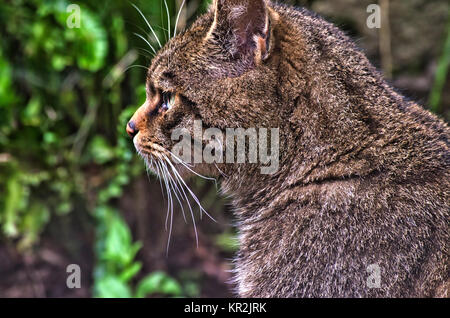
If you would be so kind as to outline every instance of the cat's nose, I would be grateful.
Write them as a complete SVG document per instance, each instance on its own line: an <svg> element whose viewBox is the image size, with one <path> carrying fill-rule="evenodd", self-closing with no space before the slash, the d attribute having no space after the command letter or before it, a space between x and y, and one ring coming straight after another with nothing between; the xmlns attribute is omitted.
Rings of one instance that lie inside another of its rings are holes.
<svg viewBox="0 0 450 318"><path fill-rule="evenodd" d="M132 120L128 122L126 129L128 135L132 138L140 131L136 128L136 125L134 121Z"/></svg>

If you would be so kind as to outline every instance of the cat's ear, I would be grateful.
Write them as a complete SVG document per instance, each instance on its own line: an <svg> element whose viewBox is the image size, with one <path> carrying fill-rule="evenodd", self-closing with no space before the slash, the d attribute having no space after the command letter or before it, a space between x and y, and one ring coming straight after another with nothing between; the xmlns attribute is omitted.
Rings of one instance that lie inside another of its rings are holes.
<svg viewBox="0 0 450 318"><path fill-rule="evenodd" d="M214 0L213 6L214 14L214 20L209 33L227 52L235 58L243 58L254 57L257 59L263 59L267 54L268 47L267 47L269 32L269 20L266 0Z"/></svg>

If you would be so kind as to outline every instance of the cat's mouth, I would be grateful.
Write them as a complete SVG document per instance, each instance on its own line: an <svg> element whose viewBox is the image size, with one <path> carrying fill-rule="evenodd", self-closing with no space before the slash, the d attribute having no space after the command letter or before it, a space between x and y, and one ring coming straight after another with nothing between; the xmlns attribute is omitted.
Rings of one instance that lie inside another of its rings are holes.
<svg viewBox="0 0 450 318"><path fill-rule="evenodd" d="M170 151L166 149L158 144L153 142L148 142L144 145L140 144L138 140L138 136L137 135L133 138L133 142L136 150L139 155L144 161L148 169L152 170L156 174L159 176L158 169L161 163L173 164L173 161L171 159Z"/></svg>
<svg viewBox="0 0 450 318"><path fill-rule="evenodd" d="M192 174L208 179L216 180L215 179L202 176L193 170L195 165L185 162L171 151L157 143L148 141L143 145L139 143L137 136L134 136L133 142L139 156L143 159L148 170L150 170L160 178L168 177L168 178L172 177L175 179L181 179L187 175Z"/></svg>

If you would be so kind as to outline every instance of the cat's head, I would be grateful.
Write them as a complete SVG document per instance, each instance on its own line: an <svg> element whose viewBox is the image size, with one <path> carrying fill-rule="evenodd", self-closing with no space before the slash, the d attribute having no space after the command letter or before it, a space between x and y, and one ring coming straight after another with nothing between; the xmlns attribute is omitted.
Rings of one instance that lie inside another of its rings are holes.
<svg viewBox="0 0 450 318"><path fill-rule="evenodd" d="M169 157L169 152L178 141L172 140L173 131L183 129L189 131L194 137L194 120L201 120L203 129L213 127L223 131L227 128L276 127L279 109L276 107L278 94L276 86L277 78L275 44L273 26L276 20L276 13L272 11L265 0L215 0L211 6L209 12L202 16L187 30L171 39L160 51L153 60L147 75L147 97L145 102L136 112L127 125L127 132L131 136L138 151L147 160L160 158L163 154Z"/></svg>

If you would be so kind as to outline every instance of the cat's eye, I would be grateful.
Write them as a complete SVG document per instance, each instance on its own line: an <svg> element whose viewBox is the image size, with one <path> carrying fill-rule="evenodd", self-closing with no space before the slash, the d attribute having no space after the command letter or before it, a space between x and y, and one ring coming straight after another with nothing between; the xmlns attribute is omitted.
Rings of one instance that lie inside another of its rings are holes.
<svg viewBox="0 0 450 318"><path fill-rule="evenodd" d="M173 93L168 92L164 92L163 94L162 92L162 101L161 110L163 111L167 111L171 109L175 104L175 99L176 95Z"/></svg>

